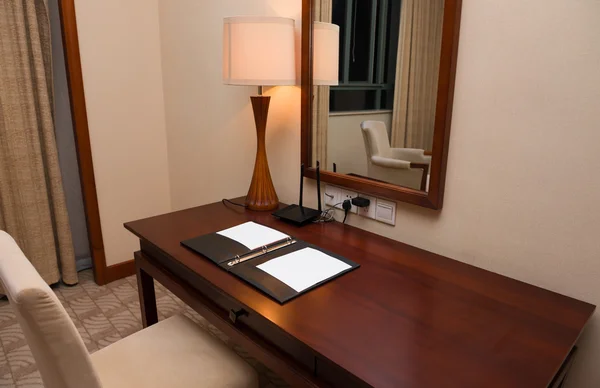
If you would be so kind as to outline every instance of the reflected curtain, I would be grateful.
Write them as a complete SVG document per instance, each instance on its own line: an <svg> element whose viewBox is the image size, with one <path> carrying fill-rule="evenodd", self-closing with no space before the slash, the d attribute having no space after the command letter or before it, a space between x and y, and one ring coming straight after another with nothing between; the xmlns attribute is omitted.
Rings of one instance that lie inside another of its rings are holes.
<svg viewBox="0 0 600 388"><path fill-rule="evenodd" d="M316 166L317 159L323 168L327 168L327 143L329 118L330 86L315 86L313 89L314 93L312 125L313 125L312 136L312 166ZM331 23L332 19L332 0L315 0L315 20L318 21Z"/></svg>
<svg viewBox="0 0 600 388"><path fill-rule="evenodd" d="M435 117L440 58L444 9L444 0L402 0L396 79L391 142L393 147L405 148L416 148L430 150L432 146L435 123Z"/></svg>
<svg viewBox="0 0 600 388"><path fill-rule="evenodd" d="M0 8L0 228L12 235L26 255L46 282L50 284L58 282L61 277L66 284L77 284L77 277L72 240L59 166L53 119L53 96L50 29L47 4L42 0L1 0Z"/></svg>

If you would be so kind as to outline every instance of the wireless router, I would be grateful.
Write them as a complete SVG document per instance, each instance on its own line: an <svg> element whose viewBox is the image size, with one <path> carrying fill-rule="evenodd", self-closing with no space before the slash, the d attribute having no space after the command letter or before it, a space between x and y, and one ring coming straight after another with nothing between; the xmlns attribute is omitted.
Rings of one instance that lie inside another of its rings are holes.
<svg viewBox="0 0 600 388"><path fill-rule="evenodd" d="M300 226L304 225L319 218L322 212L320 186L320 164L317 160L316 174L317 182L318 210L308 208L303 206L303 188L304 168L304 164L301 164L300 186L299 205L290 205L282 209L275 211L272 215L284 221Z"/></svg>

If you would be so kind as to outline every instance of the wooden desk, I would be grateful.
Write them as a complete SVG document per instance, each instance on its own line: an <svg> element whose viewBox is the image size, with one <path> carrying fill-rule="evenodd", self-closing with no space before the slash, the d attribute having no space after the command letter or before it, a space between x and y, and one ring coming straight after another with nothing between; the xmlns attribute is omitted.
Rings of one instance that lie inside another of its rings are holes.
<svg viewBox="0 0 600 388"><path fill-rule="evenodd" d="M252 212L218 203L128 223L124 226L141 239L141 251L135 254L142 311L145 326L157 322L156 305L152 277L160 282L259 360L272 369L293 386L459 387L542 387L558 385L567 368L570 354L595 306L480 269L355 228L337 223L311 225L299 228L282 223L266 213ZM256 221L337 253L361 264L359 268L282 306L212 263L181 246L179 241L233 226L250 220ZM233 323L229 311L243 312L247 312Z"/></svg>

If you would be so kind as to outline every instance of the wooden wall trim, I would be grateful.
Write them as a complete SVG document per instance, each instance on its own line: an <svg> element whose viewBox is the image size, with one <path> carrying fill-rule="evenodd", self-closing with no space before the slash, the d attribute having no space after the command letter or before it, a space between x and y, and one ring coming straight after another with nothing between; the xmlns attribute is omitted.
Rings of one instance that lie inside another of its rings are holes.
<svg viewBox="0 0 600 388"><path fill-rule="evenodd" d="M106 283L108 283L136 274L135 261L133 260L128 261L109 266L106 269L105 277Z"/></svg>
<svg viewBox="0 0 600 388"><path fill-rule="evenodd" d="M301 62L301 129L302 133L301 138L301 160L307 168L311 166L312 122L312 117L313 87L312 83L313 77L313 30L314 10L312 4L312 0L303 0L302 11L302 28L301 51L302 53Z"/></svg>
<svg viewBox="0 0 600 388"><path fill-rule="evenodd" d="M60 0L59 4L65 60L70 98L71 113L74 129L79 171L86 217L90 250L92 258L95 282L100 285L107 284L106 271L107 269L102 234L92 156L84 89L74 0Z"/></svg>

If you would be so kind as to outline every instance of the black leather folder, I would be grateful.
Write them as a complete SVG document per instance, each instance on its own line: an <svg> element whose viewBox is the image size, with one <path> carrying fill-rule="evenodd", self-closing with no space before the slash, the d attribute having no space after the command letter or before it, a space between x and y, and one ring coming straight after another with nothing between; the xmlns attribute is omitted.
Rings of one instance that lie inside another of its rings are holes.
<svg viewBox="0 0 600 388"><path fill-rule="evenodd" d="M359 265L341 256L300 240L290 237L272 243L253 250L234 240L217 233L212 233L183 241L182 245L201 255L212 262L250 284L275 300L282 304L338 277L359 267ZM347 264L349 268L335 274L299 292L273 276L257 267L270 260L305 248L313 248Z"/></svg>

